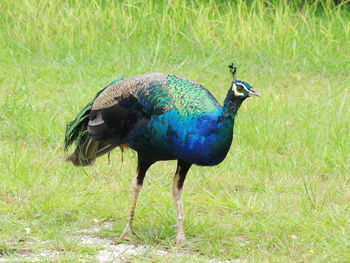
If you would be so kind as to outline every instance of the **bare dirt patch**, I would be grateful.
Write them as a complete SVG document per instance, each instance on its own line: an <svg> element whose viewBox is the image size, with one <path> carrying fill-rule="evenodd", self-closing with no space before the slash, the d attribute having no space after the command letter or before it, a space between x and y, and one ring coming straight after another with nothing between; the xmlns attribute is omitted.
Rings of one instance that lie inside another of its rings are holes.
<svg viewBox="0 0 350 263"><path fill-rule="evenodd" d="M247 261L243 259L224 260L215 259L211 259L201 255L192 254L187 252L183 252L179 249L163 249L146 245L128 244L112 244L113 239L107 238L103 238L95 236L103 229L111 230L113 225L109 222L105 222L100 226L96 226L90 229L84 229L77 232L75 237L79 236L79 244L96 248L101 248L94 256L91 260L102 263L111 263L140 262L153 262L153 259L162 259L171 262L196 262L219 263L246 263ZM30 252L19 255L4 257L0 258L0 262L25 262L23 261L37 262L45 260L53 261L59 257L62 252L56 251L48 251ZM78 261L89 261L88 259L82 259Z"/></svg>

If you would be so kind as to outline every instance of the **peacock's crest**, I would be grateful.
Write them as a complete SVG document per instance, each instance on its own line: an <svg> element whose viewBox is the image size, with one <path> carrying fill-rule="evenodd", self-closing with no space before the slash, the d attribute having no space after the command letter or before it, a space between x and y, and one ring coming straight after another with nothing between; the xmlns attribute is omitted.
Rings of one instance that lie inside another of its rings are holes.
<svg viewBox="0 0 350 263"><path fill-rule="evenodd" d="M233 91L234 97L238 97L245 98L251 96L256 96L260 97L261 95L256 91L253 88L249 83L239 80L236 79L236 75L237 69L235 65L234 67L234 63L231 63L228 67L230 70L231 75L232 73L233 80L231 86L231 90Z"/></svg>

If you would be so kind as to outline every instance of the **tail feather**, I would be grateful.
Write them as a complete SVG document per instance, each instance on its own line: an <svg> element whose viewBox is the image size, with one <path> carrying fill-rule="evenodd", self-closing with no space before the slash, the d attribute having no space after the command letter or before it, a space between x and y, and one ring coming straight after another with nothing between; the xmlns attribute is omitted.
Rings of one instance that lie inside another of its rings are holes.
<svg viewBox="0 0 350 263"><path fill-rule="evenodd" d="M66 125L66 129L64 147L65 151L67 152L71 145L74 143L76 144L76 150L65 160L70 161L75 165L78 166L84 166L88 165L93 164L96 158L110 151L117 146L114 145L106 144L92 139L88 132L88 127L89 115L95 100L106 88L117 83L123 80L124 76L122 76L112 82L107 86L103 89L97 93L93 100L88 103L81 111L74 120L70 122Z"/></svg>
<svg viewBox="0 0 350 263"><path fill-rule="evenodd" d="M79 148L78 144L76 150L65 160L70 161L76 166L84 166L93 164L96 158L96 153L100 143L91 139L87 139Z"/></svg>

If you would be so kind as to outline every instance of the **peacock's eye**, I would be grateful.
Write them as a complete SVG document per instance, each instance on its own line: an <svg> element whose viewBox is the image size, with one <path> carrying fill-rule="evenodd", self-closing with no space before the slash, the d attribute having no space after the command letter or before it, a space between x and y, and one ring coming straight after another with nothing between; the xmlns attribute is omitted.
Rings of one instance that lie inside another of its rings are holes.
<svg viewBox="0 0 350 263"><path fill-rule="evenodd" d="M237 91L241 93L243 92L244 88L242 85L237 85Z"/></svg>

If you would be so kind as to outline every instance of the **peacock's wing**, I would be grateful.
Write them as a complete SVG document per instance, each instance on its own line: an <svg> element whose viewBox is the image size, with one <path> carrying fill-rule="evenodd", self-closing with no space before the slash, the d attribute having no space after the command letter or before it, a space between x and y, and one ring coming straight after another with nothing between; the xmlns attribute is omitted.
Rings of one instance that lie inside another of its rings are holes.
<svg viewBox="0 0 350 263"><path fill-rule="evenodd" d="M125 141L128 133L137 126L148 121L154 116L169 110L172 106L170 99L163 88L166 80L166 74L156 73L152 73L128 78L109 87L102 92L96 99L91 110L89 118L88 132L92 137L95 140L114 145L119 145L127 142Z"/></svg>

